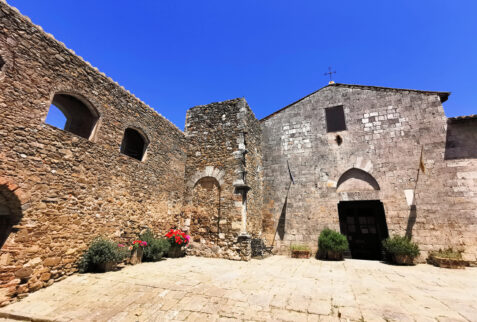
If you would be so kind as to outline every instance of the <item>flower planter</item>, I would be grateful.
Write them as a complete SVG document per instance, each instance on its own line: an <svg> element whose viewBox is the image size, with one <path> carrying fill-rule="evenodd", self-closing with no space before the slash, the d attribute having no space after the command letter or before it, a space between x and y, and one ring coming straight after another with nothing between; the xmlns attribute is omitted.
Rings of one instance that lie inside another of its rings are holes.
<svg viewBox="0 0 477 322"><path fill-rule="evenodd" d="M131 256L129 262L133 265L142 263L143 252L143 248L142 247L138 247L138 248L132 250L131 252Z"/></svg>
<svg viewBox="0 0 477 322"><path fill-rule="evenodd" d="M333 260L338 261L343 260L343 252L338 252L330 250L328 250L327 253L327 259L329 260Z"/></svg>
<svg viewBox="0 0 477 322"><path fill-rule="evenodd" d="M468 262L462 259L452 258L448 258L436 256L432 256L428 259L428 263L429 263L435 266L443 268L456 269L464 269L467 265L468 267Z"/></svg>
<svg viewBox="0 0 477 322"><path fill-rule="evenodd" d="M395 264L400 265L413 265L413 260L414 258L408 255L403 255L393 254L393 260Z"/></svg>
<svg viewBox="0 0 477 322"><path fill-rule="evenodd" d="M114 269L116 266L116 262L107 262L103 263L99 263L94 265L94 271L97 272L102 273L114 270Z"/></svg>
<svg viewBox="0 0 477 322"><path fill-rule="evenodd" d="M168 252L168 257L171 258L177 258L185 256L184 255L184 251L183 253L182 246L180 245L174 244L173 246L172 244Z"/></svg>
<svg viewBox="0 0 477 322"><path fill-rule="evenodd" d="M310 256L310 251L306 250L292 250L291 253L291 257L294 258L303 258L308 259Z"/></svg>

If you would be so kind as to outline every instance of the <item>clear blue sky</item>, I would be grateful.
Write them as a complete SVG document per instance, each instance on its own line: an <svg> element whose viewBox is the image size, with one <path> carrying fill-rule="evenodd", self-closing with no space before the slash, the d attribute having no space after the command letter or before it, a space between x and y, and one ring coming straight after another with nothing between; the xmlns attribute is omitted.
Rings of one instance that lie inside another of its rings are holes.
<svg viewBox="0 0 477 322"><path fill-rule="evenodd" d="M336 71L336 82L453 92L444 108L447 116L477 114L477 0L384 1L252 0L181 0L144 0L138 1L110 0L9 0L8 2L80 55L118 82L181 128L184 124L186 110L192 106L239 97L245 97L257 116L261 118L327 84L327 79L323 74L331 64Z"/></svg>

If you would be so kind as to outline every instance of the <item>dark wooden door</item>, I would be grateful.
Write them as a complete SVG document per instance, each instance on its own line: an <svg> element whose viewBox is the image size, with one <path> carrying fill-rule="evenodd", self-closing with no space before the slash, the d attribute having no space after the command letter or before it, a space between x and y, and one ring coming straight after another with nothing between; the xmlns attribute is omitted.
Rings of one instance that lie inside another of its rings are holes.
<svg viewBox="0 0 477 322"><path fill-rule="evenodd" d="M383 259L382 244L382 240L388 237L388 232L385 219L384 208L380 201L350 201L348 202L340 202L338 205L341 233L347 237L352 258L381 260L379 259Z"/></svg>

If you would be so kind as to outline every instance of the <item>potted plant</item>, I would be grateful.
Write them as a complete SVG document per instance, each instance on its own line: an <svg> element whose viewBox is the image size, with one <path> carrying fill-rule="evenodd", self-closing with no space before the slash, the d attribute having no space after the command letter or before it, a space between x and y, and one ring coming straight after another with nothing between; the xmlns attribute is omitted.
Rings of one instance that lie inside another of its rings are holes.
<svg viewBox="0 0 477 322"><path fill-rule="evenodd" d="M140 239L147 242L147 247L143 249L143 261L157 261L164 257L168 252L171 246L170 242L164 238L156 238L151 230L147 229L144 233L140 235Z"/></svg>
<svg viewBox="0 0 477 322"><path fill-rule="evenodd" d="M309 258L310 256L311 251L309 246L307 245L291 245L290 247L291 253L291 257L294 258Z"/></svg>
<svg viewBox="0 0 477 322"><path fill-rule="evenodd" d="M391 237L383 241L383 246L387 253L391 254L394 263L400 265L412 265L414 260L420 253L418 245L406 237L396 236Z"/></svg>
<svg viewBox="0 0 477 322"><path fill-rule="evenodd" d="M138 240L134 240L132 246L128 247L131 252L129 263L133 265L142 263L142 259L144 250L142 249L147 246L147 242L146 241Z"/></svg>
<svg viewBox="0 0 477 322"><path fill-rule="evenodd" d="M83 255L78 265L80 272L106 272L114 269L118 263L122 261L127 255L127 251L125 251L124 247L102 237L96 237L90 245Z"/></svg>
<svg viewBox="0 0 477 322"><path fill-rule="evenodd" d="M327 228L325 228L320 234L318 242L319 250L319 257L324 258L330 260L343 260L343 254L348 248L348 242L345 236L337 232Z"/></svg>
<svg viewBox="0 0 477 322"><path fill-rule="evenodd" d="M470 264L462 258L462 251L455 251L451 248L449 248L445 250L440 250L436 252L431 252L427 260L428 263L442 268L463 269Z"/></svg>
<svg viewBox="0 0 477 322"><path fill-rule="evenodd" d="M170 229L168 233L165 236L168 240L170 244L170 248L168 252L168 257L173 258L182 257L184 254L182 247L188 245L190 238L190 236L186 234L179 229L173 230L175 229Z"/></svg>

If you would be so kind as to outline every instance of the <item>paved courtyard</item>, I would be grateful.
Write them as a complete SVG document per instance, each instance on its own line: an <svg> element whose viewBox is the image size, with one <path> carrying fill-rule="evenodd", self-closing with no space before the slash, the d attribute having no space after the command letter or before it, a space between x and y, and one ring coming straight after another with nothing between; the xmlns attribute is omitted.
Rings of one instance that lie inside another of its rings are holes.
<svg viewBox="0 0 477 322"><path fill-rule="evenodd" d="M281 256L274 256L266 259L242 262L194 257L188 257L126 267L119 271L102 274L77 274L39 291L16 303L0 309L1 316L21 318L70 321L167 321L172 320L205 321L251 320L320 321L359 321L477 321L477 268L468 268L464 270L446 270L427 265L408 267L393 266L374 261L347 260L342 262L319 261L314 259L293 259Z"/></svg>

